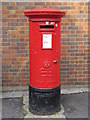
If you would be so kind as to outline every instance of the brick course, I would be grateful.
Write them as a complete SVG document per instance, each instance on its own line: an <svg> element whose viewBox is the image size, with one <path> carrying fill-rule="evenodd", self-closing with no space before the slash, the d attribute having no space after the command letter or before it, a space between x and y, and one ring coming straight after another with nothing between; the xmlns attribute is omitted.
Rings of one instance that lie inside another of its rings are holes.
<svg viewBox="0 0 90 120"><path fill-rule="evenodd" d="M3 83L3 89L7 87L12 87L14 86L23 87L28 85L29 77L29 26L27 18L24 15L24 10L36 8L47 7L56 8L62 10L66 12L66 15L63 19L62 17L61 26L61 74L61 82L62 86L67 85L84 85L84 86L88 85L88 5L87 3L79 2L2 2L2 41L3 51L2 49L3 56L2 61Z"/></svg>

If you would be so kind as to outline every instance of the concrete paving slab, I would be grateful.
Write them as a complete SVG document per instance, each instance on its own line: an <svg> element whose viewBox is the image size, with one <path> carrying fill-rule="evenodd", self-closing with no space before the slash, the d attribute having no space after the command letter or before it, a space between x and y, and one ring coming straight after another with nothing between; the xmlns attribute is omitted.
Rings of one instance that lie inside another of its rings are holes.
<svg viewBox="0 0 90 120"><path fill-rule="evenodd" d="M29 95L28 91L13 91L9 92L2 92L2 98L15 98L24 96L28 96Z"/></svg>
<svg viewBox="0 0 90 120"><path fill-rule="evenodd" d="M23 118L22 109L23 103L21 99L23 98L11 98L13 99L10 98L8 99L3 99L2 102L2 118Z"/></svg>
<svg viewBox="0 0 90 120"><path fill-rule="evenodd" d="M65 114L66 118L68 118L68 120L69 120L69 118L88 118L88 92L84 93L74 94L66 95L62 95L61 100L62 105L63 105L65 110Z"/></svg>
<svg viewBox="0 0 90 120"><path fill-rule="evenodd" d="M62 88L61 90L61 94L70 94L81 93L88 92L88 88L81 88L83 87L79 88L72 88L66 87L68 88Z"/></svg>

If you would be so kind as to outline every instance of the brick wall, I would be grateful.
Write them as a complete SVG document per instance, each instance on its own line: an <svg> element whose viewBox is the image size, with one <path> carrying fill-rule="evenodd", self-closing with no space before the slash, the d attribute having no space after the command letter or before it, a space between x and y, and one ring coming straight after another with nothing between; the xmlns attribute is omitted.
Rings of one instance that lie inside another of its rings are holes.
<svg viewBox="0 0 90 120"><path fill-rule="evenodd" d="M3 52L2 50L3 56L2 68L3 84L3 90L7 90L16 88L17 89L24 89L26 88L24 87L28 85L29 77L29 32L28 21L26 17L24 15L24 10L31 9L39 7L51 7L56 8L62 10L66 12L66 17L62 18L61 25L61 82L62 86L67 85L81 85L86 86L88 83L88 5L87 3L79 2L3 2L2 5L2 40Z"/></svg>

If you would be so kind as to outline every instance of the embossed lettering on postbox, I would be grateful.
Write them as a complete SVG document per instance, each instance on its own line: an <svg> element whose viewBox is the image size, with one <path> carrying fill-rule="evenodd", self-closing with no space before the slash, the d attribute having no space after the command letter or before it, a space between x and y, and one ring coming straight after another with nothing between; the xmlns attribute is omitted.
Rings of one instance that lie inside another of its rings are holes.
<svg viewBox="0 0 90 120"><path fill-rule="evenodd" d="M48 77L53 76L51 74L52 72L50 63L47 59L44 63L43 67L41 69L41 76L44 77Z"/></svg>

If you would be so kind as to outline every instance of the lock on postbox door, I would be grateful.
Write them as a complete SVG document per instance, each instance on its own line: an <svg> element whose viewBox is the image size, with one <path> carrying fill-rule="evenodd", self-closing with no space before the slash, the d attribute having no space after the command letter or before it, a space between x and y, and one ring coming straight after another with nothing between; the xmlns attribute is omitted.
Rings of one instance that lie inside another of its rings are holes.
<svg viewBox="0 0 90 120"><path fill-rule="evenodd" d="M30 76L29 95L29 110L35 114L52 114L52 113L60 110L60 56L61 51L60 32L60 26L61 16L62 18L65 14L65 13L55 9L47 8L43 8L39 9L35 9L27 11L25 11L25 15L29 18L29 36L30 34L29 43L29 51L30 69Z"/></svg>

